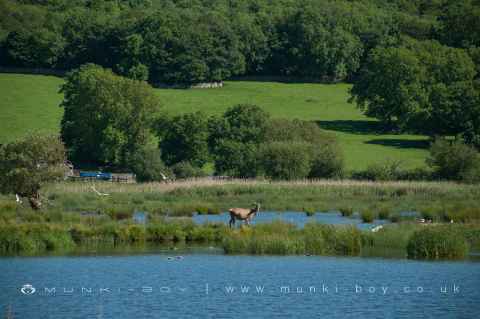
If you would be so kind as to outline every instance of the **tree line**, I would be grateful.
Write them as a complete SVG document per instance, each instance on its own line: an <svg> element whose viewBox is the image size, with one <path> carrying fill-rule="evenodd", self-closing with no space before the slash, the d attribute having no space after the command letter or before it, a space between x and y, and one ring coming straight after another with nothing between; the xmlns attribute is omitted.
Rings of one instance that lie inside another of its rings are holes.
<svg viewBox="0 0 480 319"><path fill-rule="evenodd" d="M282 0L276 1L258 0L67 0L0 0L0 48L2 64L6 66L40 67L70 70L86 63L93 63L107 67L122 75L151 82L188 83L223 80L234 75L280 75L306 77L315 80L341 81L354 79L372 49L378 47L394 47L400 45L406 36L420 41L434 39L445 45L467 49L479 46L479 10L477 1L420 0L416 1L344 0ZM471 54L478 60L478 51Z"/></svg>
<svg viewBox="0 0 480 319"><path fill-rule="evenodd" d="M66 82L62 87L64 115L61 124L61 136L67 148L69 159L78 164L89 163L96 166L106 166L133 170L141 180L155 180L170 171L181 177L200 176L206 163L213 161L216 173L239 177L255 177L261 175L273 178L291 179L340 176L343 169L343 158L335 138L322 130L314 123L295 120L274 120L258 106L245 104L232 106L221 116L208 117L200 112L177 115L169 115L162 110L152 88L144 82L115 75L112 71L93 64L87 64L68 74Z"/></svg>
<svg viewBox="0 0 480 319"><path fill-rule="evenodd" d="M436 136L454 135L480 148L480 0L396 0L392 1L372 0L280 0L276 1L256 0L0 0L0 65L7 66L72 70L90 62L112 70L116 73L132 79L145 80L152 84L187 84L218 81L241 75L258 76L284 76L311 81L348 81L353 83L352 98L366 114L379 119L387 130L407 131Z"/></svg>
<svg viewBox="0 0 480 319"><path fill-rule="evenodd" d="M183 178L204 176L206 164L213 163L215 174L246 178L265 177L271 179L291 180L309 178L345 178L343 153L334 135L323 130L314 122L273 118L259 106L246 104L232 106L219 116L208 116L201 112L172 115L163 111L150 86L146 82L125 78L97 65L88 64L69 73L63 86L64 98L62 105L65 110L61 126L61 136L66 146L69 159L80 164L84 163L130 170L136 173L139 181L163 180L162 174ZM444 179L473 182L480 181L480 156L478 151L461 140L438 138L432 146L426 163L431 169L404 170L397 161L377 163L360 172L349 172L353 178L373 180L415 180Z"/></svg>

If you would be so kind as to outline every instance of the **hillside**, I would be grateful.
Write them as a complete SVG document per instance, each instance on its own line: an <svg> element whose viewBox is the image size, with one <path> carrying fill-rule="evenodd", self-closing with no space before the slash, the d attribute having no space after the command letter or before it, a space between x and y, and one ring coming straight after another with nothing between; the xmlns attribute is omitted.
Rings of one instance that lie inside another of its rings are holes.
<svg viewBox="0 0 480 319"><path fill-rule="evenodd" d="M411 135L390 135L382 134L377 131L377 122L362 115L355 105L347 103L349 84L288 84L272 82L227 81L224 88L203 90L157 89L157 94L164 108L172 113L190 112L200 110L208 114L220 114L228 107L241 103L249 103L261 106L275 117L296 118L316 121L325 129L333 132L337 135L344 150L348 170L364 168L370 164L389 158L402 160L406 167L414 167L423 166L426 153L426 141L424 137ZM8 142L32 130L39 130L49 132L58 132L62 111L58 106L62 98L58 91L63 79L51 76L8 74L0 74L0 132L0 143Z"/></svg>

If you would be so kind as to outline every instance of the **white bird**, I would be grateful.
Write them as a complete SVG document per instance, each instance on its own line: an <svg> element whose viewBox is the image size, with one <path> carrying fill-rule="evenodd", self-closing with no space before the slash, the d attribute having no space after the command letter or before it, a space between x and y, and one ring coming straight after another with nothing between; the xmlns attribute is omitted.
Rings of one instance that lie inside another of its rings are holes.
<svg viewBox="0 0 480 319"><path fill-rule="evenodd" d="M91 188L97 195L102 196L108 196L111 194L103 193L102 193L97 190L96 190L94 186L91 186Z"/></svg>
<svg viewBox="0 0 480 319"><path fill-rule="evenodd" d="M16 196L16 201L17 203L22 204L22 201L19 195L17 193Z"/></svg>
<svg viewBox="0 0 480 319"><path fill-rule="evenodd" d="M160 174L162 178L162 179L165 183L168 179L166 175L164 175L161 171Z"/></svg>
<svg viewBox="0 0 480 319"><path fill-rule="evenodd" d="M376 226L370 230L373 232L377 232L383 228L383 226L381 225L377 225L379 226Z"/></svg>

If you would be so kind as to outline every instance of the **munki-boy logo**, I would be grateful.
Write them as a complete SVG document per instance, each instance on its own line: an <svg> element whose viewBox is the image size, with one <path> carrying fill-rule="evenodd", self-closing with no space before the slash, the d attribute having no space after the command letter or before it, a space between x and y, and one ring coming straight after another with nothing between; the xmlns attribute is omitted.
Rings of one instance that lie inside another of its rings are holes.
<svg viewBox="0 0 480 319"><path fill-rule="evenodd" d="M31 295L35 293L36 289L31 285L29 284L25 284L20 290L23 294L27 295Z"/></svg>

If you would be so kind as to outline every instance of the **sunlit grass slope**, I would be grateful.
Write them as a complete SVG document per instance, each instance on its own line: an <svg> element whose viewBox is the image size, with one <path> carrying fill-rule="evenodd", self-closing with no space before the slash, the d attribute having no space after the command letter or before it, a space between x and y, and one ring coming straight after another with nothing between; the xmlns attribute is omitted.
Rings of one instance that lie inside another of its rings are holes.
<svg viewBox="0 0 480 319"><path fill-rule="evenodd" d="M274 82L227 81L222 89L156 89L156 93L164 108L172 113L191 112L201 110L208 114L220 114L227 108L238 103L249 103L261 106L274 117L291 119L295 118L316 121L325 129L335 133L338 137L344 151L348 170L365 168L370 164L390 158L403 161L406 167L423 167L426 154L426 140L423 136L382 134L377 122L364 116L353 104L348 103L350 84L290 84ZM51 76L7 74L0 74L0 143L8 142L32 130L38 130L58 133L62 110L58 106L62 98L58 91L63 79Z"/></svg>

